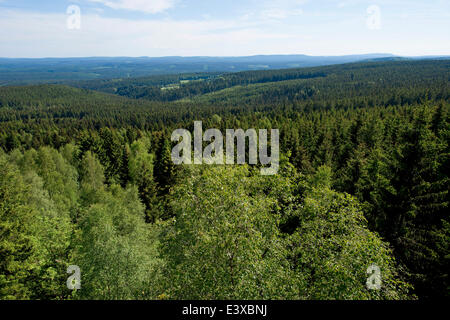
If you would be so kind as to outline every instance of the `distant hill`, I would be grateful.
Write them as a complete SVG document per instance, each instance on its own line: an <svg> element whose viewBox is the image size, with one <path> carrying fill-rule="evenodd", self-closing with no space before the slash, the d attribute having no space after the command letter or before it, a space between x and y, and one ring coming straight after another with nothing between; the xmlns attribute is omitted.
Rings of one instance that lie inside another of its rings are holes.
<svg viewBox="0 0 450 320"><path fill-rule="evenodd" d="M288 68L311 67L356 62L374 59L391 58L395 56L389 54L367 54L363 55L329 56L287 55L262 55L242 57L160 57L156 58L144 57L133 58L125 57L61 58L26 59L18 59L0 58L0 85L27 84L49 82L57 82L67 80L87 80L100 79L129 78L156 75L204 72L234 72L252 70L267 70Z"/></svg>
<svg viewBox="0 0 450 320"><path fill-rule="evenodd" d="M123 104L126 99L121 97L100 92L76 88L60 85L35 85L31 86L22 86L0 87L0 108L4 107L25 109L34 107L63 106L71 105L75 102L80 105L87 103L97 105L101 104L103 106L112 101Z"/></svg>
<svg viewBox="0 0 450 320"><path fill-rule="evenodd" d="M282 112L291 110L304 111L363 108L414 105L429 102L450 101L448 81L450 74L450 60L441 60L368 62L306 68L254 71L220 74L194 74L158 76L130 79L77 81L67 85L46 84L26 86L6 86L0 88L0 132L8 126L18 129L18 122L26 128L34 124L38 130L42 122L65 128L90 128L131 126L141 129L161 130L174 127L188 128L194 119L209 120L216 114L220 116L233 115L240 118L246 115L252 117L261 112L275 117Z"/></svg>
<svg viewBox="0 0 450 320"><path fill-rule="evenodd" d="M450 60L417 60L410 58L392 57L390 58L379 58L362 62L303 68L244 71L233 73L202 73L154 76L124 79L75 81L69 81L64 84L71 86L113 94L134 99L142 99L154 101L167 101L194 102L198 104L241 104L256 101L260 104L277 101L281 99L296 100L304 100L329 91L330 87L337 88L342 88L342 92L347 97L352 94L359 94L366 90L372 92L385 92L394 87L400 87L406 89L417 88L418 83L421 87L426 87L440 83L447 85L450 69Z"/></svg>

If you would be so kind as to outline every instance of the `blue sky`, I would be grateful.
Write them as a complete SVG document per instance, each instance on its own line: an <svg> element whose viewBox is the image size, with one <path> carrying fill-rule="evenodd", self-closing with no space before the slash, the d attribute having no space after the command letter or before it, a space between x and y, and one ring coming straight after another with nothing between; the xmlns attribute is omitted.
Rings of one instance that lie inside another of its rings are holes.
<svg viewBox="0 0 450 320"><path fill-rule="evenodd" d="M60 0L0 0L0 57L70 57L93 56L205 56L235 56L261 54L289 54L336 55L370 53L390 53L409 56L426 55L450 55L450 0L279 0L275 1L259 0L76 0L69 1ZM79 19L75 11L66 12L72 4L80 9ZM74 22L80 21L79 28Z"/></svg>

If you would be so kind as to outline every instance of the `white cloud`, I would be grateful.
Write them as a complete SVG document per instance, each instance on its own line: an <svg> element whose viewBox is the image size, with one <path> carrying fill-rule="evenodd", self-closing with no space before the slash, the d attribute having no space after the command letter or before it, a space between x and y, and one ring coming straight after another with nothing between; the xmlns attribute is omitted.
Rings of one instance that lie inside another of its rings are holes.
<svg viewBox="0 0 450 320"><path fill-rule="evenodd" d="M300 6L308 2L308 0L279 0L277 1L270 1L263 3L263 8L259 14L262 19L275 20L283 20L289 17L293 16L297 16L303 14L303 10Z"/></svg>
<svg viewBox="0 0 450 320"><path fill-rule="evenodd" d="M359 4L358 0L343 0L345 1L340 1L337 5L338 8L344 8L350 6L354 6L358 4Z"/></svg>
<svg viewBox="0 0 450 320"><path fill-rule="evenodd" d="M270 8L272 9L263 10L261 13L261 17L264 19L275 19L280 20L285 19L291 16L297 16L302 14L303 13L302 9L291 10L287 10L279 8Z"/></svg>
<svg viewBox="0 0 450 320"><path fill-rule="evenodd" d="M351 54L373 52L387 52L406 55L439 54L448 54L450 50L450 41L448 41L448 18L434 24L435 33L424 30L422 24L400 22L393 36L387 25L375 35L366 29L364 14L353 19L337 20L315 23L316 18L305 14L302 19L293 19L287 23L281 23L276 19L261 19L260 12L228 19L176 20L166 18L134 20L104 17L98 14L81 12L81 30L68 30L66 22L68 18L67 14L39 13L6 9L0 10L0 57L70 57L93 56L171 56L175 55L190 56L206 55L215 56L231 56L261 54L282 54L299 53L319 55ZM283 13L279 12L274 16L283 17Z"/></svg>
<svg viewBox="0 0 450 320"><path fill-rule="evenodd" d="M134 11L139 11L153 14L163 12L171 8L175 5L175 0L90 0L88 1L100 3L104 5L113 9L120 9Z"/></svg>
<svg viewBox="0 0 450 320"><path fill-rule="evenodd" d="M301 36L280 31L269 30L261 27L252 21L232 20L176 20L166 19L132 20L103 17L97 14L81 14L81 30L69 30L66 26L67 15L61 14L49 14L7 10L0 12L0 41L2 49L0 55L7 57L70 57L93 56L169 56L173 55L192 56L202 55L219 56L228 55L232 56L265 53L282 53L285 49L282 42L297 43L302 40Z"/></svg>

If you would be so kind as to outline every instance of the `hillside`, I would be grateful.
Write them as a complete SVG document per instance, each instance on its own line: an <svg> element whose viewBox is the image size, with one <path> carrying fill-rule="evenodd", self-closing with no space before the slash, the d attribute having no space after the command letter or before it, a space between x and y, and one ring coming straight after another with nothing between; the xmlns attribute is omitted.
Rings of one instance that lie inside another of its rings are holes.
<svg viewBox="0 0 450 320"><path fill-rule="evenodd" d="M236 73L214 74L181 75L177 77L156 77L122 80L77 82L72 84L79 87L107 92L136 99L144 99L156 101L187 101L204 104L263 104L274 103L280 100L297 101L308 100L319 101L340 99L344 100L356 97L373 97L372 104L388 103L389 98L401 99L399 89L405 95L415 94L420 101L420 96L429 92L440 96L448 94L447 84L450 76L450 59L440 61L387 61L347 64L335 66L263 71L249 71Z"/></svg>

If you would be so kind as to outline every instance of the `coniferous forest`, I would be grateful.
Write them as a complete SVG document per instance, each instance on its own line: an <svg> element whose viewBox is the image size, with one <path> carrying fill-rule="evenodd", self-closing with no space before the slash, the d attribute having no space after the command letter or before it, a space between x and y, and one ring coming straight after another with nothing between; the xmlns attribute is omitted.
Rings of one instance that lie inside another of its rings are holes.
<svg viewBox="0 0 450 320"><path fill-rule="evenodd" d="M0 87L0 299L84 299L225 300L332 299L424 299L449 298L450 242L449 195L450 157L450 59L407 61L377 61L305 68L229 73L194 73L100 80L66 80L55 83ZM194 121L203 121L203 129L280 129L280 168L277 175L262 176L258 165L175 165L171 158L173 129L194 129ZM66 283L69 265L79 266L81 273L81 290L68 290ZM380 268L382 282L380 290L369 290L366 285L369 267L374 264Z"/></svg>

